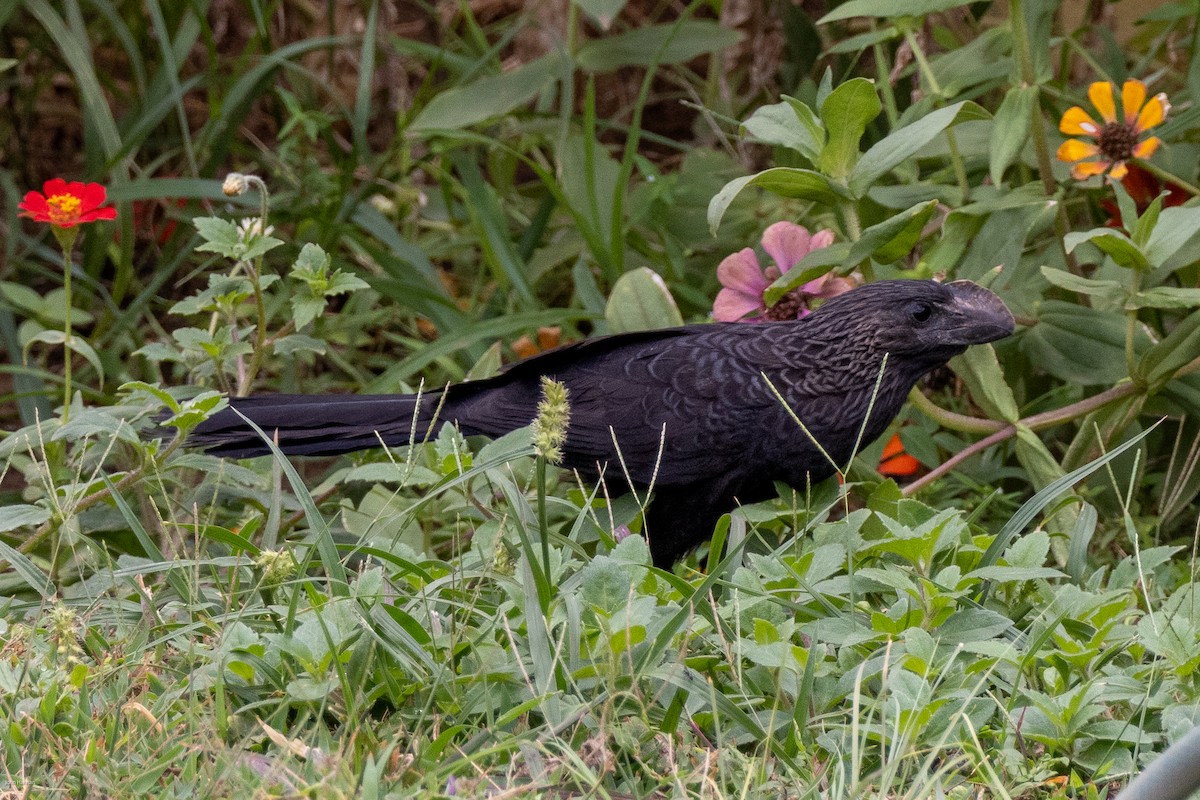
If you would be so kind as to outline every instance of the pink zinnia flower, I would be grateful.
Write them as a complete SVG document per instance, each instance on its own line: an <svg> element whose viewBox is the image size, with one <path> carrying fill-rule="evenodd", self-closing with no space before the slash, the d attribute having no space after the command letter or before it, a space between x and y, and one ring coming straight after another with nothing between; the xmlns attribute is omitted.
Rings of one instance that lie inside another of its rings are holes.
<svg viewBox="0 0 1200 800"><path fill-rule="evenodd" d="M775 263L763 270L753 249L746 248L725 258L718 267L718 278L722 287L714 302L713 317L716 321L754 321L796 319L811 313L809 302L814 299L827 299L850 289L854 284L849 280L830 273L813 280L786 295L769 308L764 304L763 293L775 280L813 251L829 246L833 240L833 231L823 230L811 235L805 227L782 220L768 227L762 237L762 247Z"/></svg>

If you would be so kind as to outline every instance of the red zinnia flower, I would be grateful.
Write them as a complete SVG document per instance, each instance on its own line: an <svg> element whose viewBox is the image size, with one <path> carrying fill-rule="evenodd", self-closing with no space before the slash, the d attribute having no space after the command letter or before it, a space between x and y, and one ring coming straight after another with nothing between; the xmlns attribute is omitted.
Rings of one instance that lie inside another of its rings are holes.
<svg viewBox="0 0 1200 800"><path fill-rule="evenodd" d="M30 191L18 206L21 215L39 222L47 222L59 228L70 228L76 225L101 220L111 220L116 218L116 209L112 207L102 207L106 200L106 190L103 185L96 183L68 182L60 178L54 178L45 182L42 192Z"/></svg>

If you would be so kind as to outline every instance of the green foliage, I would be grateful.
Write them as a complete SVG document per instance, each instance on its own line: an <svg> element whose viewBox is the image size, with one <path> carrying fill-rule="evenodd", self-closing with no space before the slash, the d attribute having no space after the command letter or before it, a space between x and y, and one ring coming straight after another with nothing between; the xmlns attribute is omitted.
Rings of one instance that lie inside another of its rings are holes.
<svg viewBox="0 0 1200 800"><path fill-rule="evenodd" d="M52 236L8 212L0 279L0 330L9 428L0 443L0 790L92 797L278 795L388 797L563 792L602 796L894 797L1105 797L1200 721L1194 540L1200 482L1200 212L1195 202L1197 55L1194 3L1173 1L1150 12L1127 43L1093 27L1065 30L1052 2L1014 1L1010 21L949 0L850 0L818 19L783 3L778 64L761 39L713 20L707 5L641 7L617 0L571 2L556 46L528 49L554 26L531 11L484 18L468 3L450 13L368 4L299 23L273 6L105 2L83 8L32 0L0 10L0 84L14 112L0 120L0 186L11 207L51 169L105 183L119 220L80 230L68 280ZM262 391L405 391L493 373L530 343L664 327L707 319L718 284L714 266L781 218L835 231L835 242L786 267L763 296L770 304L831 273L856 280L935 276L990 284L1014 310L1021 329L1013 339L970 350L921 389L899 439L930 474L902 488L877 474L883 442L869 444L836 481L740 509L719 524L712 543L669 573L652 568L640 527L641 497L617 496L552 467L571 399L550 396L542 423L492 442L467 441L451 427L416 433L417 444L346 460L229 462L182 447L186 434L233 395ZM1151 76L1175 105L1142 185L1071 181L1054 156L1059 115L1084 100L1087 81Z"/></svg>

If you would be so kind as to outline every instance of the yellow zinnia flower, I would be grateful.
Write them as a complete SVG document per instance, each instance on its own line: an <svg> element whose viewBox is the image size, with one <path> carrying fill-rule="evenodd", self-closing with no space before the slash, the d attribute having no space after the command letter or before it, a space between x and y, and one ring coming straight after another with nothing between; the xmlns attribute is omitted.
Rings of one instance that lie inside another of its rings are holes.
<svg viewBox="0 0 1200 800"><path fill-rule="evenodd" d="M1146 84L1134 79L1125 81L1121 91L1123 119L1118 119L1114 100L1115 86L1108 82L1094 82L1089 86L1088 97L1103 120L1103 124L1096 122L1083 108L1076 106L1067 110L1060 121L1060 130L1066 135L1083 135L1095 140L1067 139L1057 150L1057 159L1073 164L1071 176L1079 181L1106 172L1114 180L1120 180L1129 171L1125 162L1132 158L1147 159L1162 142L1157 136L1138 141L1141 134L1163 122L1170 108L1166 93L1160 93L1146 101Z"/></svg>

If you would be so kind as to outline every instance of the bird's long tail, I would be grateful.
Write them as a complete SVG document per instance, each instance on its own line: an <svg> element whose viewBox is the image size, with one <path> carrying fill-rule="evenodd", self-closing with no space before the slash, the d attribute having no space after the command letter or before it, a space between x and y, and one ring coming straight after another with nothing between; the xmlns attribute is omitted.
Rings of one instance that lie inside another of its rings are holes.
<svg viewBox="0 0 1200 800"><path fill-rule="evenodd" d="M406 445L414 437L419 440L427 434L438 410L440 392L423 395L308 395L289 394L267 395L230 399L230 406L201 423L190 435L188 444L205 448L209 453L228 457L241 458L270 454L270 448L260 435L244 421L242 414L260 427L268 438L276 438L283 453L290 455L333 455L380 446L381 442L389 446Z"/></svg>

